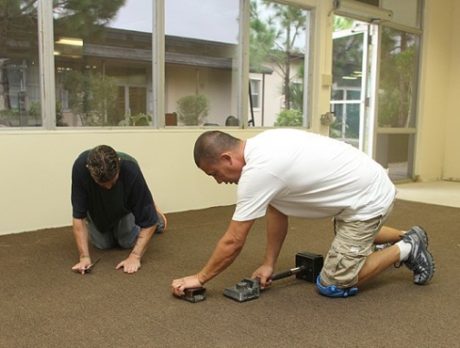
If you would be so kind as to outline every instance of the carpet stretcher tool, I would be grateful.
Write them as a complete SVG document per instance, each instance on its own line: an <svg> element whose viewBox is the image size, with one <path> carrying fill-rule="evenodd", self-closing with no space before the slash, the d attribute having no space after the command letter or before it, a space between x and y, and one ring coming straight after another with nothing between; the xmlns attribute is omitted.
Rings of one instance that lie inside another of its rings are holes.
<svg viewBox="0 0 460 348"><path fill-rule="evenodd" d="M100 256L99 258L85 269L85 273L89 273L93 270L95 265L101 260Z"/></svg>
<svg viewBox="0 0 460 348"><path fill-rule="evenodd" d="M189 302L194 303L203 301L206 297L206 288L202 287L198 287L194 288L189 288L184 290L184 295L178 297Z"/></svg>
<svg viewBox="0 0 460 348"><path fill-rule="evenodd" d="M82 271L84 271L84 274L89 273L91 273L94 268L94 267L101 259L102 258L98 258L96 261L91 264L85 269ZM74 272L79 273L83 272L81 271L83 270L76 269L75 268Z"/></svg>
<svg viewBox="0 0 460 348"><path fill-rule="evenodd" d="M272 281L285 278L295 274L297 279L301 279L310 282L315 283L323 265L323 256L317 254L306 252L298 252L295 257L296 267L283 272L273 274L271 278ZM243 302L259 298L261 290L259 279L244 278L234 286L224 289L224 295L238 302Z"/></svg>

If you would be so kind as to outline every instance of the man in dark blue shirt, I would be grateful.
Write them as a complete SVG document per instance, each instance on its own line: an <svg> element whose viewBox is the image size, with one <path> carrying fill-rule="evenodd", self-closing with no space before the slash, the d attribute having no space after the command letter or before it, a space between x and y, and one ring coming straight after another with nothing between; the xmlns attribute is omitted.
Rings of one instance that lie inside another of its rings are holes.
<svg viewBox="0 0 460 348"><path fill-rule="evenodd" d="M71 268L84 275L92 263L89 251L89 239L96 248L105 249L116 247L133 248L128 257L117 265L116 269L123 268L125 273L136 273L141 265L141 259L147 248L149 242L154 233L161 233L166 227L166 218L155 205L150 191L139 167L135 159L129 155L119 152L106 145L100 145L79 155L72 168L72 187L71 198L73 210L73 231L80 257L79 262Z"/></svg>

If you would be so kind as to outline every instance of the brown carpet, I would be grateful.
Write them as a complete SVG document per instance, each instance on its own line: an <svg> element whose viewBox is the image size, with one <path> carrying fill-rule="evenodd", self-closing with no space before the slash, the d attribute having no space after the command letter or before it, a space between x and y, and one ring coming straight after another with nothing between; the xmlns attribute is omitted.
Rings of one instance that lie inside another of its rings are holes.
<svg viewBox="0 0 460 348"><path fill-rule="evenodd" d="M398 201L388 224L403 229L418 223L429 231L430 247L437 264L437 271L430 286L415 286L411 280L411 274L406 268L390 269L361 289L357 296L346 299L329 299L318 295L313 284L290 278L277 281L256 300L239 304L223 296L223 289L250 275L262 259L265 242L264 221L257 221L241 255L229 269L207 285L207 300L195 304L174 298L168 291L172 279L198 271L210 254L232 215L233 207L222 207L203 210L169 214L169 232L155 237L144 259L142 268L136 275L127 275L113 269L128 253L122 250L93 251L93 257L102 256L92 274L81 276L70 271L77 255L70 227L4 236L0 237L1 284L0 289L0 347L401 347L460 347L460 209ZM303 250L324 254L332 238L331 222L327 220L309 220L291 219L290 230L279 260L278 271L294 267L294 253Z"/></svg>

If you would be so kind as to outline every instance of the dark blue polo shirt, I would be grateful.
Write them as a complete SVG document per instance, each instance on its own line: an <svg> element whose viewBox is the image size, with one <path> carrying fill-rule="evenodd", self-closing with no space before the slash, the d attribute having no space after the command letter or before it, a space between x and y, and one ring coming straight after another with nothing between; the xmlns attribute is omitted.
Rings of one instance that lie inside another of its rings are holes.
<svg viewBox="0 0 460 348"><path fill-rule="evenodd" d="M89 150L79 155L74 164L72 170L72 182L71 199L73 210L73 217L77 219L83 219L89 213L98 230L103 233L111 231L121 218L130 213L134 215L136 225L142 228L151 227L159 222L158 216L154 207L154 202L150 191L140 169L135 159L126 154L117 152L121 159L120 164L120 171L118 180L112 188L108 190L98 185L92 178L86 166L86 161Z"/></svg>

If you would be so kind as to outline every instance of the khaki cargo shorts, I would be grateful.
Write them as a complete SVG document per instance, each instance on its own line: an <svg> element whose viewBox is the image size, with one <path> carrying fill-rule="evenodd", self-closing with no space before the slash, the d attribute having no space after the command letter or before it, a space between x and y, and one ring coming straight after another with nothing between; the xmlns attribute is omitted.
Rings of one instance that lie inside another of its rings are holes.
<svg viewBox="0 0 460 348"><path fill-rule="evenodd" d="M324 262L324 265L320 274L321 282L324 286L334 285L340 288L348 288L356 285L358 281L358 274L364 264L366 259L373 251L374 240L384 223L392 209L393 205L391 205L386 214L366 221L358 221L346 222L338 219L334 219L334 223L335 237Z"/></svg>

